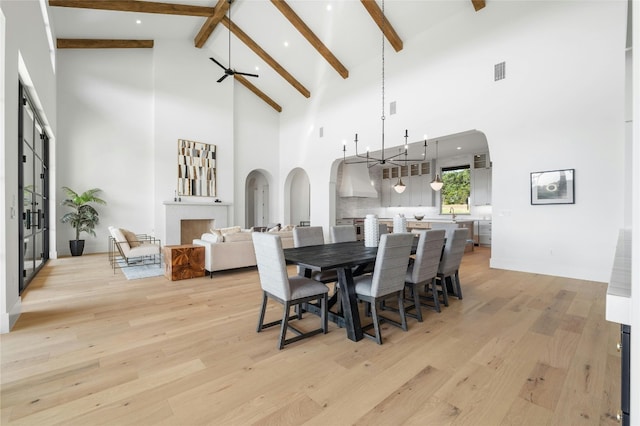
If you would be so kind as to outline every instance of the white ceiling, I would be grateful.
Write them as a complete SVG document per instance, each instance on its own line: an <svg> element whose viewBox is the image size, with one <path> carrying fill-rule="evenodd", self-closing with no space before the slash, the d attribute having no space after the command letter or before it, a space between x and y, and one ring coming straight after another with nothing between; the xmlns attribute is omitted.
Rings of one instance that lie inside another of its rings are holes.
<svg viewBox="0 0 640 426"><path fill-rule="evenodd" d="M231 20L311 92L312 98L323 77L340 78L338 74L269 0L234 0L231 9ZM206 18L174 15L151 14L48 6L54 38L82 38L182 40L193 46L193 41ZM381 32L359 0L287 0L288 4L349 71L361 63L381 57ZM474 12L471 0L384 0L385 15L405 43L418 34L456 14ZM260 78L249 80L285 109L289 98L303 96L232 34L231 39L231 66L238 71L258 73ZM229 30L220 23L205 44L206 56L212 56L225 65L229 62ZM169 0L165 2L211 7L215 6L217 0ZM223 70L207 59L201 66L211 68L212 84L223 74ZM388 42L385 47L386 55L396 54ZM231 83L227 80L219 84Z"/></svg>

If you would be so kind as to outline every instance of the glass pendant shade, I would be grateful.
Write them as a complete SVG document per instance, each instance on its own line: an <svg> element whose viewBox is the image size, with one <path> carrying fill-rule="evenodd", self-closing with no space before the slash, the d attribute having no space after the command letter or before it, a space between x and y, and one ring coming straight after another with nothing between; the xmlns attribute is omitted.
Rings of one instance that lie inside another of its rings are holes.
<svg viewBox="0 0 640 426"><path fill-rule="evenodd" d="M406 186L402 181L400 177L398 181L393 187L396 192L400 194L404 192L406 188Z"/></svg>
<svg viewBox="0 0 640 426"><path fill-rule="evenodd" d="M438 174L437 174L435 179L430 183L431 188L436 191L438 191L442 189L443 185L443 183Z"/></svg>

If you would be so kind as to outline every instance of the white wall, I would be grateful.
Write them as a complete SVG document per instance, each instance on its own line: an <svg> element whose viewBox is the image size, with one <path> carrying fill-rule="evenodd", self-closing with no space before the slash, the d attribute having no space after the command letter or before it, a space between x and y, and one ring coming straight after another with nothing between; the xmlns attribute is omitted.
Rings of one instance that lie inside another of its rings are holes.
<svg viewBox="0 0 640 426"><path fill-rule="evenodd" d="M102 222L96 230L97 238L86 238L85 252L106 252L109 225L125 227L139 233L152 233L164 241L164 216L163 201L172 200L177 186L177 139L185 139L217 145L217 197L226 202L233 202L233 176L234 153L232 125L232 91L230 86L215 83L216 75L205 50L195 49L189 42L156 41L153 49L139 49L59 50L59 106L61 127L58 157L65 166L59 168L58 184L80 190L96 187L103 189L102 197L109 204L99 207ZM63 254L68 254L68 241L72 236L72 228L59 233L57 244ZM183 200L207 201L212 199L200 197L182 197Z"/></svg>
<svg viewBox="0 0 640 426"><path fill-rule="evenodd" d="M404 50L397 54L386 52L386 100L397 102L398 113L387 118L385 135L400 135L405 127L413 134L428 134L430 138L477 128L486 134L493 163L493 211L492 266L496 267L607 282L610 274L617 232L623 221L622 187L603 182L601 176L607 176L610 182L620 182L623 176L624 120L624 46L626 1L609 2L495 2L480 12L465 12L412 40L405 40ZM380 62L350 68L351 77L347 81L332 80L309 101L287 107L281 115L281 151L293 154L281 157L280 173L283 177L293 168L302 167L309 173L311 186L311 221L326 227L332 223L326 207L331 201L330 166L341 154L342 140L351 141L356 131L361 141L379 141L380 89ZM576 168L576 205L530 206L530 172L562 168ZM493 82L493 65L506 60L506 80ZM325 138L320 139L314 130L323 125Z"/></svg>
<svg viewBox="0 0 640 426"><path fill-rule="evenodd" d="M85 253L107 252L108 226L113 225L126 228L138 233L149 233L153 227L153 185L155 180L153 158L154 149L153 126L153 51L138 49L60 49L58 53L58 94L59 133L57 155L60 166L57 174L58 186L55 190L59 200L65 199L61 186L67 186L79 193L94 187L103 189L99 196L107 202L107 206L95 206L100 213L100 223L96 229L97 238L82 233L80 238L85 239ZM57 246L61 255L69 255L68 240L75 238L74 228L66 225L58 225ZM68 210L61 207L56 222Z"/></svg>
<svg viewBox="0 0 640 426"><path fill-rule="evenodd" d="M56 122L56 93L55 76L49 56L49 49L39 4L35 2L0 1L0 7L5 20L0 32L4 49L0 48L2 68L0 91L3 106L1 131L2 147L0 181L2 196L0 200L1 211L0 220L0 332L7 332L20 314L19 275L22 269L19 265L18 243L20 220L17 213L18 207L18 89L19 73L36 104L55 144ZM23 59L19 66L19 57Z"/></svg>

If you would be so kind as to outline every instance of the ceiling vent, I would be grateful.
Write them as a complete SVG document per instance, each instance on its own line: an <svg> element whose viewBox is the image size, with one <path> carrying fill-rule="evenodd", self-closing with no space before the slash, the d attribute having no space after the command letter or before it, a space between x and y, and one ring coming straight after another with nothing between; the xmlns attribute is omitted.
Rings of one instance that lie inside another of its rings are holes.
<svg viewBox="0 0 640 426"><path fill-rule="evenodd" d="M498 81L506 78L506 65L505 61L500 63L494 65L494 81Z"/></svg>

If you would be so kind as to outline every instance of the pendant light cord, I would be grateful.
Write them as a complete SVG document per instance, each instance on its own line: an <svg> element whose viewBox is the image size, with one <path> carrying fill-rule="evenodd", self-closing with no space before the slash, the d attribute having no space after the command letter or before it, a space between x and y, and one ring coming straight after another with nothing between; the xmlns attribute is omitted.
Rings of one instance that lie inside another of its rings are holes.
<svg viewBox="0 0 640 426"><path fill-rule="evenodd" d="M385 93L385 36L384 32L385 26L384 0L382 0L382 22L381 26L382 40L382 60L381 83L382 102L381 109L381 113L382 135L381 139L382 145L382 152L381 156L384 163L385 155Z"/></svg>

